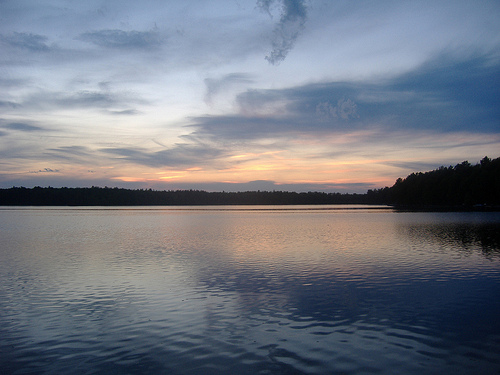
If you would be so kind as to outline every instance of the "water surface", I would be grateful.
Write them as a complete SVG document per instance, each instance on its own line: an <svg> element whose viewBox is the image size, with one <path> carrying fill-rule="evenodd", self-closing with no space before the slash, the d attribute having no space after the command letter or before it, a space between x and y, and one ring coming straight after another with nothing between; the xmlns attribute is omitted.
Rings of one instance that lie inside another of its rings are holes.
<svg viewBox="0 0 500 375"><path fill-rule="evenodd" d="M166 207L0 208L0 366L5 374L92 374L96 373L243 374L492 374L500 372L500 213L400 213L390 209L353 206L228 206L224 207Z"/></svg>

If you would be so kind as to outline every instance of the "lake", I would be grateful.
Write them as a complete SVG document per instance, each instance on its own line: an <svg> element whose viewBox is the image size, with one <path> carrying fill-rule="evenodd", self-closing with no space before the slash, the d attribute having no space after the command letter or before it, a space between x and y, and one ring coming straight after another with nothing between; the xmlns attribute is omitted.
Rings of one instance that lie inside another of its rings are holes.
<svg viewBox="0 0 500 375"><path fill-rule="evenodd" d="M0 366L2 374L440 374L499 374L500 368L500 212L431 213L399 212L387 207L339 206L223 206L211 207L0 207Z"/></svg>

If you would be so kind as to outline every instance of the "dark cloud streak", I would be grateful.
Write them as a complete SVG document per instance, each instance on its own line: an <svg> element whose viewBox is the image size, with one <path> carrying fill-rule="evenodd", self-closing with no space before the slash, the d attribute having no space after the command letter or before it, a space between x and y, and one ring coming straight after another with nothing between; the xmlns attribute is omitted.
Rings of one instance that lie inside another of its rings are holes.
<svg viewBox="0 0 500 375"><path fill-rule="evenodd" d="M73 93L46 91L42 91L26 95L20 102L17 106L21 106L27 111L34 109L40 110L43 109L51 110L55 108L60 108L64 109L71 108L77 109L82 108L108 109L115 114L130 115L135 114L134 109L131 109L131 104L147 104L147 101L134 94L126 92L116 92L87 90L83 90Z"/></svg>
<svg viewBox="0 0 500 375"><path fill-rule="evenodd" d="M49 148L43 155L47 156L51 158L49 159L62 161L82 164L83 163L87 163L95 157L95 152L86 147L80 146L62 146L64 147L53 148Z"/></svg>
<svg viewBox="0 0 500 375"><path fill-rule="evenodd" d="M31 171L28 173L35 173L33 174L44 173L57 173L61 172L57 169L45 168L43 170Z"/></svg>
<svg viewBox="0 0 500 375"><path fill-rule="evenodd" d="M126 31L115 29L111 29L92 31L87 32L80 35L79 39L96 45L100 47L118 49L150 49L159 47L163 41L157 29L156 28L149 31Z"/></svg>
<svg viewBox="0 0 500 375"><path fill-rule="evenodd" d="M186 168L212 164L216 160L225 156L225 152L217 148L203 144L178 144L171 148L159 151L150 151L146 149L131 147L103 148L100 151L137 164L152 167L164 167L166 166L175 168L177 167Z"/></svg>
<svg viewBox="0 0 500 375"><path fill-rule="evenodd" d="M140 112L134 109L124 109L126 110L112 111L108 111L109 114L119 116L133 116L139 114Z"/></svg>
<svg viewBox="0 0 500 375"><path fill-rule="evenodd" d="M48 39L46 36L36 34L21 32L13 32L12 34L6 35L0 35L0 40L5 43L13 47L20 48L28 50L32 52L46 52L50 50L50 47L46 43Z"/></svg>
<svg viewBox="0 0 500 375"><path fill-rule="evenodd" d="M0 101L0 107L9 108L14 108L12 109L18 108L21 106L17 103L10 101Z"/></svg>
<svg viewBox="0 0 500 375"><path fill-rule="evenodd" d="M366 129L376 127L389 131L410 130L432 130L435 134L460 131L469 131L472 125L475 132L497 132L500 127L500 63L490 56L478 55L462 59L450 56L445 59L441 56L412 71L393 78L378 82L356 82L352 83L332 82L312 84L284 89L249 90L239 95L237 99L241 111L235 115L213 116L201 116L192 119L192 126L196 128L195 136L240 140L292 135L303 133L316 133Z"/></svg>
<svg viewBox="0 0 500 375"><path fill-rule="evenodd" d="M272 6L277 3L281 6L280 19L273 30L272 45L272 49L269 55L264 58L273 65L279 65L286 57L293 47L298 37L303 30L307 19L307 8L304 1L300 0L260 0L256 2L258 7L271 15Z"/></svg>
<svg viewBox="0 0 500 375"><path fill-rule="evenodd" d="M2 126L4 129L15 130L13 131L32 132L39 131L44 130L44 129L38 126L32 125L27 123L19 122L11 122L13 123L8 123Z"/></svg>

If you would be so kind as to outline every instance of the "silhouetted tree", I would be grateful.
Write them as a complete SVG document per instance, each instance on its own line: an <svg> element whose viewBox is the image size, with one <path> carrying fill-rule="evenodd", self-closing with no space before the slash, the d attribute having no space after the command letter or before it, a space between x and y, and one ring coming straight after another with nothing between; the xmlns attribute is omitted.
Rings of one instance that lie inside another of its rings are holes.
<svg viewBox="0 0 500 375"><path fill-rule="evenodd" d="M41 206L46 205L87 206L180 205L263 205L274 204L279 205L302 204L391 204L399 206L472 206L477 205L500 206L500 158L492 159L485 157L474 167L467 160L453 167L441 167L433 171L412 173L404 179L398 178L393 186L372 190L368 190L366 194L349 194L314 192L260 191L232 192L209 192L197 190L156 191L151 189L132 190L106 187L76 188L44 188L37 186L31 189L23 187L15 187L7 189L0 189L0 205L28 205Z"/></svg>
<svg viewBox="0 0 500 375"><path fill-rule="evenodd" d="M386 191L378 191L371 193L372 199L390 204L412 206L449 206L500 205L500 158L492 160L486 156L478 164L473 166L467 160L453 167L446 167L442 166L435 171L412 173L404 179L398 178L393 186Z"/></svg>

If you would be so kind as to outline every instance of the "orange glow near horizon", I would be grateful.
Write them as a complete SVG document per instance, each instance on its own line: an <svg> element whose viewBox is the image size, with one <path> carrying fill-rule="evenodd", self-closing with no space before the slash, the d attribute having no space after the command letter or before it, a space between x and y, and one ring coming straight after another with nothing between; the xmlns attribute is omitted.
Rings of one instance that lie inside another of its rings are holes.
<svg viewBox="0 0 500 375"><path fill-rule="evenodd" d="M405 178L409 173L437 168L448 160L462 161L460 156L463 151L471 152L473 146L459 144L447 151L442 151L437 163L435 155L421 156L422 149L438 147L435 145L445 143L454 145L465 140L464 134L454 134L445 140L424 136L419 140L417 136L406 135L408 147L390 148L390 140L368 145L361 149L359 145L353 144L355 133L345 135L318 137L306 136L295 139L289 147L282 149L278 138L234 146L229 145L221 158L194 161L185 167L164 167L141 165L124 158L108 160L101 158L99 150L95 150L95 156L83 165L60 160L49 167L39 160L28 162L24 164L4 163L0 173L16 181L12 186L24 186L23 181L29 181L36 177L38 181L32 186L66 186L69 180L71 186L81 186L100 185L153 187L159 189L182 186L189 189L191 185L210 184L211 188L219 183L234 184L243 184L255 181L266 181L277 186L287 185L287 189L293 189L294 184L300 185L299 189L309 185L318 190L342 191L375 189L393 185L398 178ZM472 163L478 162L486 155L494 155L491 149L485 148L478 152L476 160L469 158ZM360 132L362 137L372 136L374 132ZM483 137L477 136L472 140L483 141ZM394 136L398 139L404 137L401 133Z"/></svg>
<svg viewBox="0 0 500 375"><path fill-rule="evenodd" d="M187 184L194 184L219 182L226 183L247 183L251 181L264 180L272 181L276 186L297 184L306 185L336 186L363 183L376 188L393 185L398 175L387 175L388 168L387 166L388 160L356 160L336 161L315 159L314 163L298 158L288 158L284 155L278 156L276 151L264 154L242 154L236 155L231 159L239 161L231 164L225 168L216 170L199 167L192 167L184 169L159 172L155 170L141 170L141 176L127 175L116 176L112 179L128 182L140 182L158 184L171 182ZM240 161L250 156L251 160Z"/></svg>

